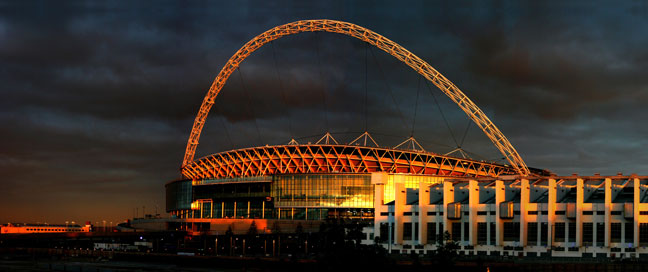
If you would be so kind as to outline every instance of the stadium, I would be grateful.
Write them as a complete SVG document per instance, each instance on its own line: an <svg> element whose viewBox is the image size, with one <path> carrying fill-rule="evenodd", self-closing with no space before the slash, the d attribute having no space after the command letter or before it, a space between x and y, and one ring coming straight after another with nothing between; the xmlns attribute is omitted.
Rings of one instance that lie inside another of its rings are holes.
<svg viewBox="0 0 648 272"><path fill-rule="evenodd" d="M259 35L244 45L227 63L214 81L203 101L193 126L181 168L183 178L166 183L166 210L172 217L164 228L201 234L216 235L229 231L244 233L253 225L262 233L271 233L279 229L287 233L300 228L315 232L320 223L331 218L343 218L366 223L364 244L378 243L393 253L424 254L435 250L445 231L460 245L461 254L474 255L556 256L561 257L618 257L637 258L648 253L648 177L634 175L599 176L557 176L547 170L529 168L506 137L463 92L426 62L394 42L370 30L350 23L330 20L303 20L275 27ZM446 94L486 135L507 161L503 164L441 154L424 150L412 136L395 147L381 147L367 131L348 143L339 142L327 132L315 143L303 143L293 140L283 145L267 145L226 151L194 159L196 148L209 111L228 78L243 60L257 49L274 40L303 32L333 32L357 38L386 52L406 64ZM146 226L147 220L138 220L139 226Z"/></svg>

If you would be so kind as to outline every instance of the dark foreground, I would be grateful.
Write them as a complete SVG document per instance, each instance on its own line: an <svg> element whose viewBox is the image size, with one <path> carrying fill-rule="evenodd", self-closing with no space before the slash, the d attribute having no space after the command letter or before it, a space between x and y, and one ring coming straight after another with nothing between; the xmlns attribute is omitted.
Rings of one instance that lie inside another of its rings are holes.
<svg viewBox="0 0 648 272"><path fill-rule="evenodd" d="M39 248L17 248L9 249L0 249L0 271L95 271L99 272L118 271L301 271L388 271L434 271L450 269L454 272L473 271L648 271L648 260L630 262L602 263L578 263L567 260L553 259L540 260L536 259L488 260L457 260L450 264L429 263L424 260L409 260L392 256L388 257L377 265L359 257L356 261L345 259L341 262L325 259L264 258L213 256L182 256L171 254L143 253L131 252L107 252L88 250L59 250Z"/></svg>

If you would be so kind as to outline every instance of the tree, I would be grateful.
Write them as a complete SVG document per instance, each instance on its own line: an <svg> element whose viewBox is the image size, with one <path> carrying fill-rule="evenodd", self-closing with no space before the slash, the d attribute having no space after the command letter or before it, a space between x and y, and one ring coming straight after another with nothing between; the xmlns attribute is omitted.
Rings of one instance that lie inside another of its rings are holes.
<svg viewBox="0 0 648 272"><path fill-rule="evenodd" d="M449 232L445 231L440 239L437 240L437 248L435 253L434 258L437 263L443 267L450 267L454 262L457 256L457 252L459 248L458 242L453 240Z"/></svg>

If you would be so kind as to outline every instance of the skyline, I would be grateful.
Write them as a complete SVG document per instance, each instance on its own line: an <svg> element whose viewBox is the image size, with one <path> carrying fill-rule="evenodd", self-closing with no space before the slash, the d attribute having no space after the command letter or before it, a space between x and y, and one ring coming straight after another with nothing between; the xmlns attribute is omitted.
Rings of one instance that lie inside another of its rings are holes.
<svg viewBox="0 0 648 272"><path fill-rule="evenodd" d="M250 2L244 4L182 3L167 2L151 8L142 3L126 7L113 3L84 3L28 4L7 2L0 5L0 78L3 83L0 118L3 122L0 167L4 177L0 206L13 208L0 214L0 222L119 221L131 216L134 207L164 210L164 183L180 177L179 167L194 116L210 84L229 57L254 36L274 26L302 19L336 19L362 25L396 42L425 60L464 91L499 127L529 166L551 170L559 174L646 174L648 129L642 126L648 111L642 107L648 99L647 50L648 9L645 4L630 3L625 6L522 4L493 5L476 2L462 8L427 2L405 8L383 4L368 8L359 4L337 3L322 6L303 4L275 5ZM381 51L366 49L363 43L341 35L306 33L276 41L253 54L229 80L208 119L196 157L235 148L284 143L291 139L333 131L339 140L349 141L362 132L364 124L380 138L378 143L392 146L409 136L418 82L417 74ZM443 153L452 149L454 144L431 96L421 91L414 135L428 150ZM436 95L455 136L462 135L469 119L439 91ZM498 152L474 125L468 133L465 149L494 160ZM368 78L368 119L363 118L365 64Z"/></svg>

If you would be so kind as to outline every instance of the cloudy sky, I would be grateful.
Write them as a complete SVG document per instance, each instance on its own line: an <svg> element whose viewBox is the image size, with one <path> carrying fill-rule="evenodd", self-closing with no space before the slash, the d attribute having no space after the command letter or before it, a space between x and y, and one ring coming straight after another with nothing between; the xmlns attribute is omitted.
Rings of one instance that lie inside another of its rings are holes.
<svg viewBox="0 0 648 272"><path fill-rule="evenodd" d="M458 86L495 122L530 166L550 170L558 174L629 173L648 174L648 17L648 6L642 1L628 1L621 5L602 2L552 3L485 1L444 3L431 1L404 3L330 3L308 4L303 1L275 3L236 1L229 3L190 1L168 2L0 1L0 208L0 222L120 221L133 216L135 207L148 213L164 210L164 183L180 177L179 168L195 114L210 84L231 55L254 36L277 25L303 19L329 18L353 22L386 36L428 62ZM431 152L446 153L460 144L475 158L501 161L502 156L454 104L437 89L429 89L416 73L384 52L352 38L330 33L304 33L275 41L253 53L229 79L210 114L198 147L197 157L234 148L285 143L294 138L305 143L330 130L340 141L349 141L367 128L383 146L394 146L412 134Z"/></svg>

